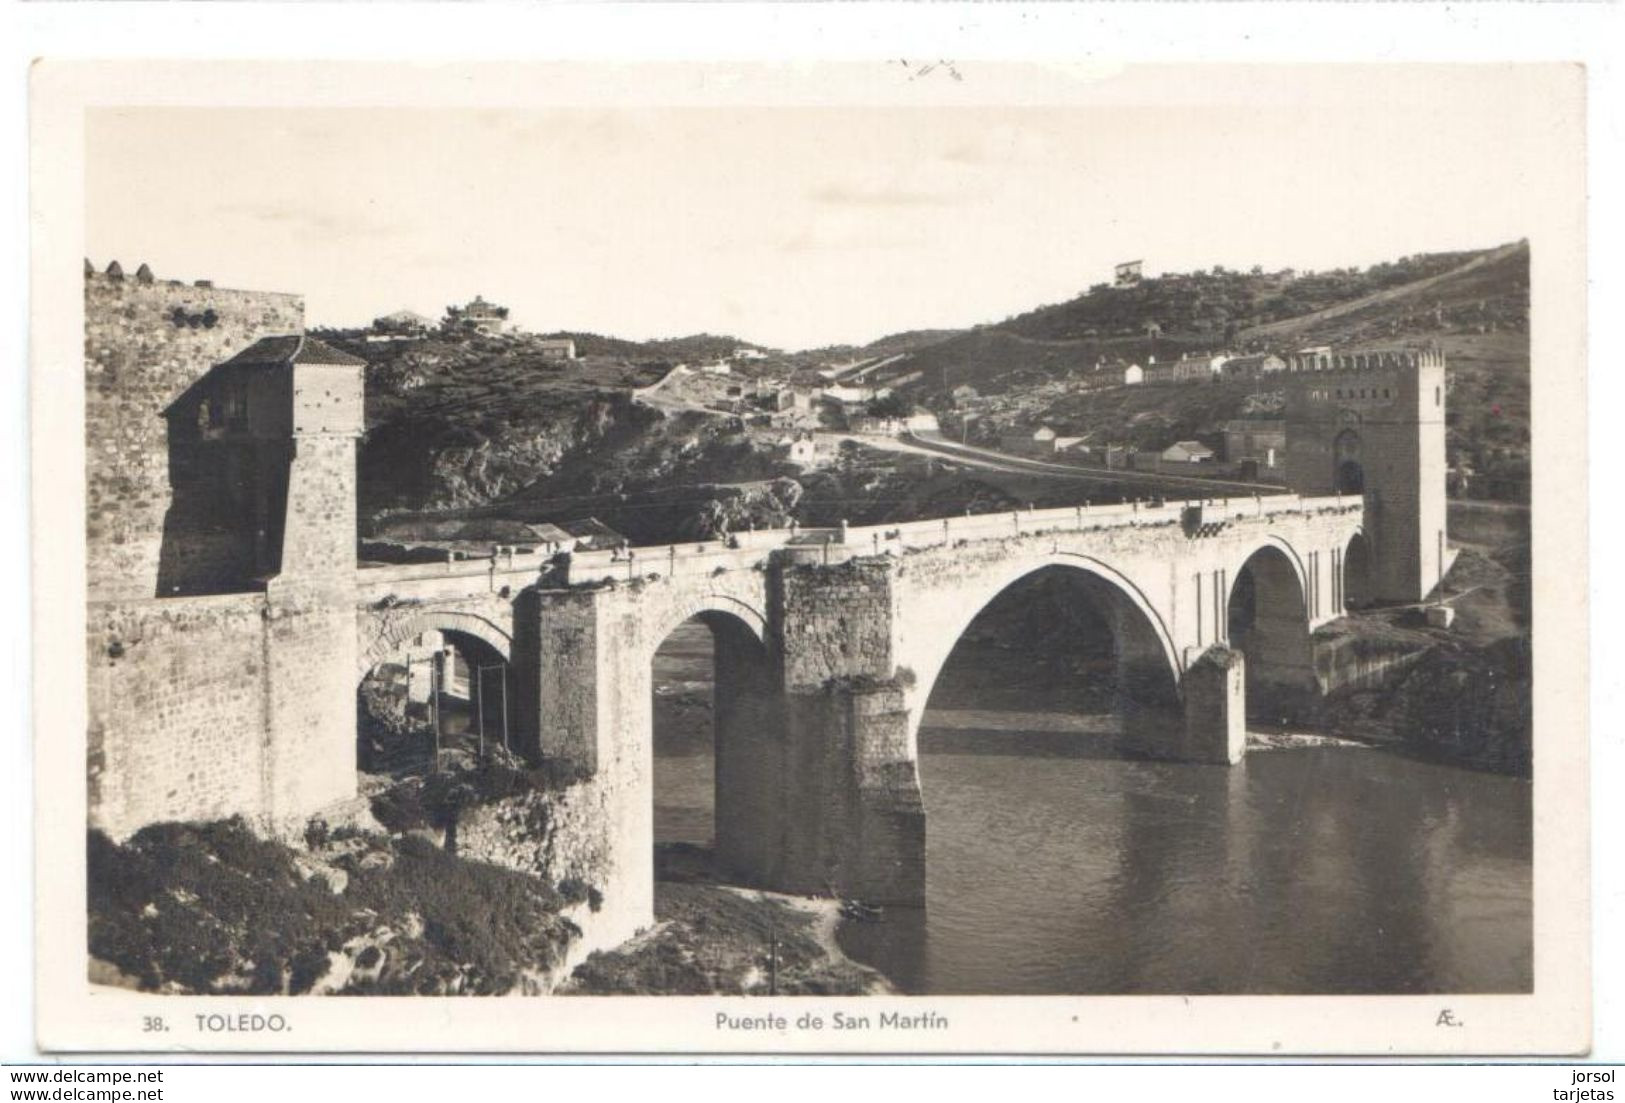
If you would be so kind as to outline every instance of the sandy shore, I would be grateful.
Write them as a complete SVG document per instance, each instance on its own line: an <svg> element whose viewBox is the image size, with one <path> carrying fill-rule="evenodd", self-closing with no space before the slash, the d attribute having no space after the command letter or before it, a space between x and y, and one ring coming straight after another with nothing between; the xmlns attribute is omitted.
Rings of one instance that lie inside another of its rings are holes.
<svg viewBox="0 0 1625 1103"><path fill-rule="evenodd" d="M656 884L656 925L629 942L589 957L558 990L562 994L628 994L847 995L886 994L894 990L881 974L846 957L835 937L841 919L838 901L772 893L705 882L660 882Z"/></svg>
<svg viewBox="0 0 1625 1103"><path fill-rule="evenodd" d="M1246 746L1249 751L1259 751L1329 747L1370 748L1375 745L1368 741L1328 734L1282 730L1261 731L1249 729L1246 734Z"/></svg>
<svg viewBox="0 0 1625 1103"><path fill-rule="evenodd" d="M832 966L849 969L870 978L870 985L864 994L880 995L897 994L896 989L881 973L848 957L838 943L837 932L842 919L839 900L826 898L795 896L727 886L725 890L755 902L771 902L812 917L813 921L809 933L828 957Z"/></svg>

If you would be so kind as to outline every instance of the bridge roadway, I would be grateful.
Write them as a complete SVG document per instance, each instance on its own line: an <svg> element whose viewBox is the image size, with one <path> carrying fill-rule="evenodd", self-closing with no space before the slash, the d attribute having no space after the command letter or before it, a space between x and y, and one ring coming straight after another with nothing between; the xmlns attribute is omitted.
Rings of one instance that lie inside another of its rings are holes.
<svg viewBox="0 0 1625 1103"><path fill-rule="evenodd" d="M752 570L764 565L775 551L791 551L799 561L835 564L863 555L893 554L956 543L1025 535L1145 527L1180 522L1190 504L1201 504L1207 522L1292 515L1319 508L1360 508L1361 498L1337 496L1309 498L1287 493L1240 496L1204 496L1158 503L1134 502L965 515L918 521L842 528L796 528L748 531L709 541L636 546L619 549L568 553L555 580L564 587L610 581L715 575L718 571ZM363 605L392 596L403 599L457 599L531 584L556 558L550 553L496 546L491 555L451 559L444 562L360 567L357 572L357 595ZM1208 492L1215 488L1205 480L1192 480Z"/></svg>
<svg viewBox="0 0 1625 1103"><path fill-rule="evenodd" d="M907 433L905 439L919 450L964 463L1012 473L1044 475L1081 481L1122 484L1166 496L1170 492L1180 496L1203 497L1215 495L1279 495L1286 491L1278 485L1237 480L1087 467L1035 459L956 442L936 433ZM874 438L853 438L872 445Z"/></svg>

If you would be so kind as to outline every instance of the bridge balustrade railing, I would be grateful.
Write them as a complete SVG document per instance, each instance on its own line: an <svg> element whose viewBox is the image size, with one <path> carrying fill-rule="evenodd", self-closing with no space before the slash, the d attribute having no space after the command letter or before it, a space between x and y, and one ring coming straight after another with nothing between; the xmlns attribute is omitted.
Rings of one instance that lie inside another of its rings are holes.
<svg viewBox="0 0 1625 1103"><path fill-rule="evenodd" d="M788 533L783 532L776 541L768 538L766 533L751 534L753 538L733 546L721 541L702 543L644 546L610 551L576 552L568 557L564 575L565 585L580 585L608 581L630 581L653 578L707 576L723 571L748 569L765 562L773 550L786 544Z"/></svg>
<svg viewBox="0 0 1625 1103"><path fill-rule="evenodd" d="M364 588L449 579L463 579L504 575L535 575L553 558L555 553L544 551L519 552L504 550L493 555L452 558L446 560L404 564L365 566L357 568L357 584Z"/></svg>
<svg viewBox="0 0 1625 1103"><path fill-rule="evenodd" d="M1246 498L1217 498L1195 501L1136 502L977 514L894 524L827 529L765 530L735 534L724 541L636 547L611 551L577 552L569 555L564 576L565 585L671 577L694 577L761 566L781 548L800 561L833 563L868 554L901 554L907 551L1034 534L1175 523L1184 520L1187 508L1200 504L1205 521L1225 521L1303 512L1335 505L1347 507L1359 500L1341 497L1303 498L1295 494Z"/></svg>

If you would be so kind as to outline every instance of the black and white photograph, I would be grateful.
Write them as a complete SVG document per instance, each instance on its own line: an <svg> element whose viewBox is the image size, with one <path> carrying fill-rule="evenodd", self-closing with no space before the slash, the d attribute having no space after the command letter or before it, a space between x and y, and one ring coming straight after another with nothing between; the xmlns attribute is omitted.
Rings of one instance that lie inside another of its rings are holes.
<svg viewBox="0 0 1625 1103"><path fill-rule="evenodd" d="M1047 1051L1098 1049L1130 996L1230 1017L1205 997L1413 997L1405 1012L1309 1049L1501 1045L1520 1007L1586 1029L1560 909L1537 908L1541 844L1583 864L1587 830L1552 786L1583 784L1585 732L1536 700L1585 668L1541 580L1585 562L1543 552L1543 434L1557 434L1585 365L1541 352L1577 348L1578 326L1542 306L1573 275L1574 229L1552 213L1582 189L1579 70L1537 65L1129 65L1067 71L900 57L851 70L619 71L614 92L561 96L546 65L440 81L491 95L428 94L443 75L396 71L370 95L298 97L299 65L235 76L264 97L197 94L86 98L70 135L35 134L71 149L81 233L54 237L48 265L80 341L47 364L82 432L82 461L53 471L82 560L82 679L61 682L79 726L36 736L84 779L62 876L83 903L51 937L78 948L82 1007L187 1008L167 1045L304 1047L316 1037L222 1037L210 1017L410 1014L414 1001L309 1001L298 996L419 997L495 1019L683 1016L692 1049L953 1047L1005 997L1060 997ZM1478 997L1512 998L1498 1035L1450 1034ZM817 1002L820 1036L789 1039L781 1019Z"/></svg>

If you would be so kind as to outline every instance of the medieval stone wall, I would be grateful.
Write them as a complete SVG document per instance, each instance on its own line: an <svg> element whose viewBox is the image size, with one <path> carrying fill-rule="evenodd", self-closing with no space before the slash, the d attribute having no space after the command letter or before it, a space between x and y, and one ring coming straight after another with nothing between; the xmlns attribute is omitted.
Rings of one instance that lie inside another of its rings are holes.
<svg viewBox="0 0 1625 1103"><path fill-rule="evenodd" d="M291 459L282 543L280 574L308 578L333 578L354 589L356 568L356 489L355 466L356 443L353 435L297 436Z"/></svg>
<svg viewBox="0 0 1625 1103"><path fill-rule="evenodd" d="M355 450L361 381L358 368L319 367L302 373L303 399L292 386L275 391L289 435L245 449L211 451L192 388L215 367L265 335L302 333L304 311L299 296L227 290L133 277L86 274L86 331L89 732L92 823L120 836L153 821L213 819L239 814L266 829L283 830L325 805L351 797L355 788ZM242 592L180 597L202 586ZM251 578L269 566L281 571L267 582ZM308 411L306 432L295 424L302 404ZM259 493L275 483L286 493Z"/></svg>
<svg viewBox="0 0 1625 1103"><path fill-rule="evenodd" d="M355 782L355 662L340 666L355 641L353 613L324 594L287 592L99 603L91 607L86 641L89 682L90 823L120 838L151 822L217 819L240 814L264 829L286 829L310 812L353 795Z"/></svg>
<svg viewBox="0 0 1625 1103"><path fill-rule="evenodd" d="M239 575L244 547L239 532L207 507L173 509L170 444L165 411L210 368L265 335L303 332L303 302L299 296L192 286L168 281L141 282L135 278L86 274L85 290L87 548L91 599L152 597L174 592L160 587L160 562L166 555L165 578Z"/></svg>
<svg viewBox="0 0 1625 1103"><path fill-rule="evenodd" d="M261 804L264 786L262 766L267 672L262 612L265 604L259 594L104 603L92 608L87 628L91 824L119 837L153 821L220 818Z"/></svg>

